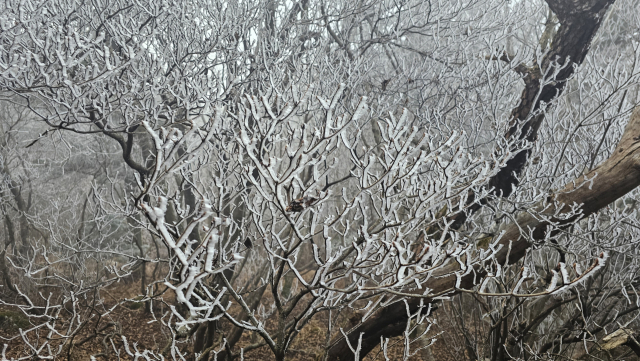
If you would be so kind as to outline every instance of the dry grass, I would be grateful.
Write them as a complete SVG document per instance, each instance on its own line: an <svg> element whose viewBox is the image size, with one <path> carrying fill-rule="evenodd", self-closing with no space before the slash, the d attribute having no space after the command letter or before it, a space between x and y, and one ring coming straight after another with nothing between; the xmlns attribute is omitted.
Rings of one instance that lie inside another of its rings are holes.
<svg viewBox="0 0 640 361"><path fill-rule="evenodd" d="M140 350L148 349L157 352L164 350L170 340L166 328L147 311L143 303L135 302L121 302L125 299L135 299L140 288L139 280L128 282L122 281L100 291L103 303L98 310L104 310L115 306L111 312L99 319L95 316L85 315L88 320L86 324L74 338L74 347L70 350L66 350L60 360L89 360L92 355L98 360L113 360L118 359L112 348L114 344L117 350L123 347L121 336L125 336L131 345L135 343ZM315 361L320 359L326 339L327 315L322 313L315 316L301 331L292 344L287 359L294 361ZM0 308L0 337L15 337L19 328L28 327L28 320L17 310L5 308ZM417 361L457 361L449 351L445 343L438 341L427 351L421 351L409 359ZM243 355L246 361L274 360L271 350L266 346L248 352ZM402 338L397 338L389 341L387 356L389 360L401 360L403 351ZM27 351L19 338L15 338L8 343L7 357L15 357L24 356ZM245 331L235 349L253 344L258 340L255 335ZM366 361L386 360L378 346L366 357ZM155 302L153 311L158 318L168 310L163 303ZM348 329L349 315L343 315L338 324ZM181 344L181 351L192 352L192 343ZM265 326L269 329L275 329L275 320L270 319ZM221 328L231 327L226 321L221 321ZM167 293L165 299L170 302L172 295ZM121 360L128 360L128 356L120 354ZM270 298L267 292L263 297Z"/></svg>

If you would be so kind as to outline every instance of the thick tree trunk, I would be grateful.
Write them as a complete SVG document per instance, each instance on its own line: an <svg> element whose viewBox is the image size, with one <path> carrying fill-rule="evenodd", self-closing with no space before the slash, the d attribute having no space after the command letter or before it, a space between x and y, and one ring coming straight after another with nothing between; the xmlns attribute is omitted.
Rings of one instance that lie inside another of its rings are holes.
<svg viewBox="0 0 640 361"><path fill-rule="evenodd" d="M531 68L521 64L513 69L522 74L525 85L518 106L511 111L512 124L505 137L509 139L516 138L530 142L536 141L540 127L544 119L544 111L563 91L567 81L572 77L578 66L582 64L588 52L592 40L600 26L608 8L616 0L593 0L587 1L559 0L548 0L549 7L554 11L561 24L558 30L553 37L550 49L540 64L534 63ZM518 178L524 169L530 153L528 149L516 153L496 175L490 180L488 185L496 196L508 197L518 184ZM466 213L460 213L456 218L453 227L458 229L466 220ZM483 200L470 206L472 212L478 210L484 202ZM500 59L510 61L507 54ZM469 197L470 204L474 202L474 197ZM541 82L548 83L541 87Z"/></svg>
<svg viewBox="0 0 640 361"><path fill-rule="evenodd" d="M562 93L566 83L586 56L592 39L601 24L607 9L615 0L547 0L549 6L559 18L561 25L554 37L552 47L542 63L531 68L520 66L515 69L524 74L525 87L523 91L520 104L512 111L513 123L507 137L517 137L534 142L544 117L543 109L555 98ZM582 204L582 216L587 217L640 185L640 108L635 111L617 148L610 158L588 174L569 184L562 190L548 200L564 205ZM377 314L349 332L349 342L353 345L357 344L359 336L363 332L361 359L379 344L381 337L393 337L401 335L405 329L407 318L407 310L404 303L398 303L379 310ZM514 263L523 257L532 244L520 236L520 229L533 229L533 239L544 239L549 223L543 222L529 214L522 214L516 224L511 225L501 239L502 249L497 258L499 264ZM529 151L522 151L514 156L489 183L497 195L508 196L517 184L517 177L525 167ZM339 334L328 351L328 360L352 360L353 355L344 337ZM437 279L426 285L435 294L449 290L454 291L455 275ZM540 89L540 82L544 73L557 71L554 81ZM479 273L473 273L461 283L461 288L471 288ZM592 185L575 189L575 184L581 184L585 177L590 179L597 174ZM409 300L410 309L413 313L420 304L420 299ZM569 224L576 219L552 220L556 225ZM462 213L455 222L458 227L467 219ZM547 211L550 216L557 209L549 203Z"/></svg>
<svg viewBox="0 0 640 361"><path fill-rule="evenodd" d="M548 0L548 5L558 18L561 24L553 38L551 48L544 58L541 64L528 68L521 66L516 69L524 74L525 87L521 95L521 102L512 112L512 123L507 135L508 139L515 136L530 142L537 140L538 131L544 119L544 109L561 94L567 82L573 75L576 69L584 60L587 54L593 38L601 24L607 9L616 0L593 0L589 1L557 0ZM517 153L498 174L491 180L489 185L494 188L496 193L501 193L506 197L512 192L513 186L518 184L517 176L522 172L529 154L528 150ZM546 80L551 82L541 87L541 82Z"/></svg>

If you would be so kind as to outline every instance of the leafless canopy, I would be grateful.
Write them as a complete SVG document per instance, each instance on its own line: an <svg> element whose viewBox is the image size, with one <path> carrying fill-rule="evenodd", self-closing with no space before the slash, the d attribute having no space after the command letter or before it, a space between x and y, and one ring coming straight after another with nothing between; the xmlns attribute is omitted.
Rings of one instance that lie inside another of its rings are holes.
<svg viewBox="0 0 640 361"><path fill-rule="evenodd" d="M365 357L429 359L439 342L447 341L452 358L469 360L616 359L639 350L640 281L637 245L640 240L636 186L640 185L640 110L638 103L640 7L635 0L576 0L518 1L491 0L233 1L8 0L0 5L0 164L0 208L4 224L0 263L0 320L4 359L61 359L228 360L270 356L276 359L359 360ZM143 336L126 331L122 308L139 309L139 319L148 322ZM315 345L300 342L319 329Z"/></svg>

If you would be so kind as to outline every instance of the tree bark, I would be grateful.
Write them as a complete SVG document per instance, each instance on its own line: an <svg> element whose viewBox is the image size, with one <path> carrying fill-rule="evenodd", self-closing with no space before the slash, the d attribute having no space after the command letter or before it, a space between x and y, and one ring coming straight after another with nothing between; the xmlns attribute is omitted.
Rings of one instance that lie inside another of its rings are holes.
<svg viewBox="0 0 640 361"><path fill-rule="evenodd" d="M592 40L604 19L606 10L616 0L592 0L588 1L560 0L547 0L548 5L558 18L561 24L557 32L553 38L550 50L543 59L541 64L528 68L522 65L518 68L524 75L525 87L521 95L521 102L512 112L512 124L506 136L509 138L517 136L530 142L537 140L538 131L544 119L544 111L563 91L567 81L572 77L578 66L582 64L588 52ZM520 175L525 166L530 150L517 153L498 174L492 178L489 184L497 194L508 196L518 184L517 176ZM542 87L540 83L546 80L550 82Z"/></svg>
<svg viewBox="0 0 640 361"><path fill-rule="evenodd" d="M636 355L636 356L640 357L640 345L638 342L638 338L640 337L640 333L636 330L631 329L627 328L621 328L616 331L603 338L602 342L597 346L604 351L611 351L621 346L626 346L630 348Z"/></svg>
<svg viewBox="0 0 640 361"><path fill-rule="evenodd" d="M516 138L534 143L537 139L538 133L544 119L544 112L549 106L563 91L567 81L571 78L588 53L592 40L605 17L606 10L616 0L593 0L585 1L563 0L547 0L548 5L558 18L561 24L558 30L553 37L550 49L540 64L535 63L530 68L522 63L513 69L522 74L525 85L518 106L512 110L510 128L505 136L508 139ZM488 186L493 189L493 194L503 197L508 197L519 183L518 178L524 169L531 150L527 149L516 153L496 175L489 180ZM453 227L458 228L465 222L467 217L465 213L461 213L456 216ZM476 212L485 202L485 199L470 206L470 212ZM511 61L507 54L500 59ZM469 204L475 202L474 197L469 197ZM543 87L540 82L546 83Z"/></svg>

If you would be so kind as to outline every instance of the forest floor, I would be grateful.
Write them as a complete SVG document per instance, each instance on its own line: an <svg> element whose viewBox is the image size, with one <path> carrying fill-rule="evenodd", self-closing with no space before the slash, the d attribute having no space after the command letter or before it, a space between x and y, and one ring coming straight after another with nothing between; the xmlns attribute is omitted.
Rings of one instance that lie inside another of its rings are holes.
<svg viewBox="0 0 640 361"><path fill-rule="evenodd" d="M56 359L73 361L92 360L92 356L97 360L131 360L124 352L123 335L128 342L130 349L151 350L157 353L166 350L170 337L168 330L157 317L167 313L167 306L161 303L154 304L153 313L148 311L143 303L133 302L117 303L123 299L132 299L138 294L139 282L119 282L102 291L103 304L100 309L113 308L108 314L99 319L88 314L82 315L88 320L74 338L74 346L71 350L67 349L62 352L63 356ZM303 329L292 344L287 359L293 361L318 361L322 353L322 347L326 341L326 321L319 318L311 321ZM15 310L0 306L0 342L7 345L5 358L9 359L23 357L30 353L19 335L19 329L26 330L30 326L27 318ZM436 341L427 349L420 350L408 360L417 361L458 361L459 351L443 340L436 337ZM389 341L386 358L378 346L364 359L368 361L387 360L403 360L403 343L401 337ZM269 348L265 346L242 354L245 361L274 360ZM48 337L47 330L29 333L29 341L34 345L38 344L38 337L42 339ZM246 331L237 346L242 347L256 342ZM191 344L178 345L182 351L190 352ZM57 337L49 335L53 340ZM113 350L119 350L119 354Z"/></svg>

